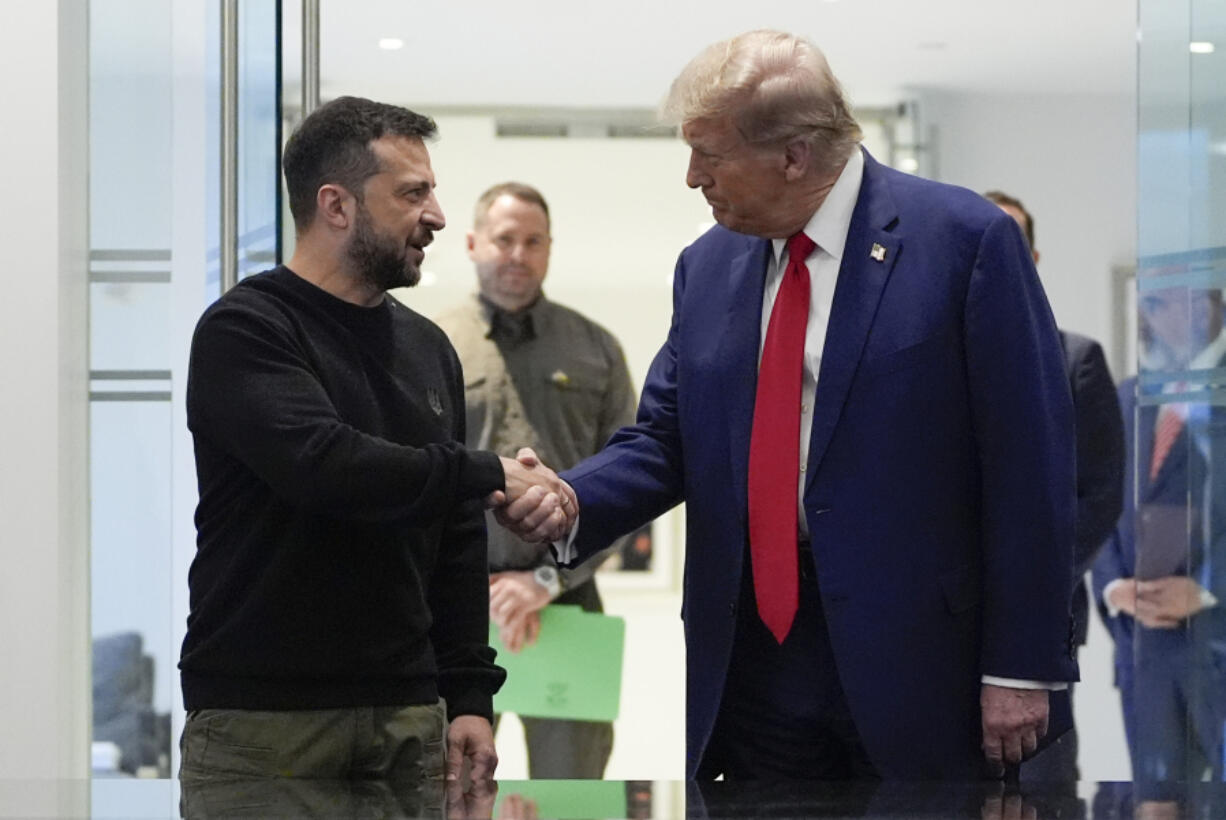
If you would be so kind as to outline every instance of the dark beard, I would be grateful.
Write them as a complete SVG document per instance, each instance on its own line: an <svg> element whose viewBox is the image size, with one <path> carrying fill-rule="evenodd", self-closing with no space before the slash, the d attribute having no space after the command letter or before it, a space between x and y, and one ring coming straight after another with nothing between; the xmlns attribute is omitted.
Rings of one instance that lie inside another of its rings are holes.
<svg viewBox="0 0 1226 820"><path fill-rule="evenodd" d="M393 241L376 233L368 213L364 207L359 206L355 222L354 232L345 252L358 275L380 292L399 287L412 287L420 281L421 270L410 260L404 247L398 245Z"/></svg>

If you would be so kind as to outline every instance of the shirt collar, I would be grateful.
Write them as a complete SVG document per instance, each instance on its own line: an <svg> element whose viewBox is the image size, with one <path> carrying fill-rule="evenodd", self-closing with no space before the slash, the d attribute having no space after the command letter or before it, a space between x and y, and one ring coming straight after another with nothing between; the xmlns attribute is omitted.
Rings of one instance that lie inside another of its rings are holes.
<svg viewBox="0 0 1226 820"><path fill-rule="evenodd" d="M485 327L485 338L492 338L496 332L509 331L507 335L514 340L534 339L543 329L547 322L548 310L548 302L543 293L528 307L514 313L507 312L496 305L479 292L476 296L479 308L478 315Z"/></svg>
<svg viewBox="0 0 1226 820"><path fill-rule="evenodd" d="M863 177L864 160L862 151L857 147L846 163L834 185L817 211L811 217L802 231L815 242L820 250L824 251L837 260L841 260ZM775 261L781 259L788 238L777 238L772 240Z"/></svg>
<svg viewBox="0 0 1226 820"><path fill-rule="evenodd" d="M1189 364L1189 370L1213 369L1217 367L1219 363L1226 354L1226 328L1218 336L1218 337L1192 359Z"/></svg>

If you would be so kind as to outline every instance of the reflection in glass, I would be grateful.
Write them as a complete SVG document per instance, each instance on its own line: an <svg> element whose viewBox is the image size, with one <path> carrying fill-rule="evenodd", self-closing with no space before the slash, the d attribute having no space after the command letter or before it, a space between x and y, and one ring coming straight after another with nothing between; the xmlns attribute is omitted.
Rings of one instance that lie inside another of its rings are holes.
<svg viewBox="0 0 1226 820"><path fill-rule="evenodd" d="M1173 812L1180 801L1198 800L1202 781L1222 781L1226 727L1226 339L1222 288L1226 285L1226 189L1211 182L1226 170L1218 146L1226 144L1226 111L1219 58L1190 51L1188 42L1218 38L1226 25L1226 6L1203 0L1142 0L1139 72L1139 198L1137 295L1139 376L1120 385L1129 453L1124 516L1094 568L1095 593L1115 642L1116 670L1140 812Z"/></svg>

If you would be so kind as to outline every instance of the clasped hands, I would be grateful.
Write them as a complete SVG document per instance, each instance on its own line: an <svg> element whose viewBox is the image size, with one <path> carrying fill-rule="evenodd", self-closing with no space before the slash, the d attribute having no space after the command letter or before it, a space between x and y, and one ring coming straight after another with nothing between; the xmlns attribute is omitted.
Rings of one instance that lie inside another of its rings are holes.
<svg viewBox="0 0 1226 820"><path fill-rule="evenodd" d="M525 447L518 451L515 459L501 457L505 478L505 490L492 492L486 499L487 506L493 509L497 521L525 541L532 543L550 542L562 539L570 532L578 516L578 500L572 488L541 462L532 449Z"/></svg>
<svg viewBox="0 0 1226 820"><path fill-rule="evenodd" d="M1139 581L1134 578L1124 579L1111 590L1111 604L1124 613L1132 616L1148 629L1173 629L1184 623L1186 619L1198 614L1204 607L1204 589L1193 579L1183 576L1170 576L1154 580Z"/></svg>

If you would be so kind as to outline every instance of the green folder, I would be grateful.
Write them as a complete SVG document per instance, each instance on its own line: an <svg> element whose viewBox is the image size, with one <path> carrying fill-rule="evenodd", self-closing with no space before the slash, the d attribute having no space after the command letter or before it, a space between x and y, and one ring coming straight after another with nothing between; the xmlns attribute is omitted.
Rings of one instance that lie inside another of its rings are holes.
<svg viewBox="0 0 1226 820"><path fill-rule="evenodd" d="M537 642L515 654L506 649L498 639L497 627L491 624L490 643L498 652L497 662L507 670L507 679L494 700L495 711L514 713L521 716L608 721L616 720L619 710L625 630L623 618L583 611L579 606L551 605L540 611L541 627Z"/></svg>
<svg viewBox="0 0 1226 820"><path fill-rule="evenodd" d="M563 819L572 818L622 818L627 816L626 784L621 781L541 780L524 781L500 781L493 816L498 817L503 810L503 805L513 794L525 801L531 801L536 811L526 812L531 817Z"/></svg>

